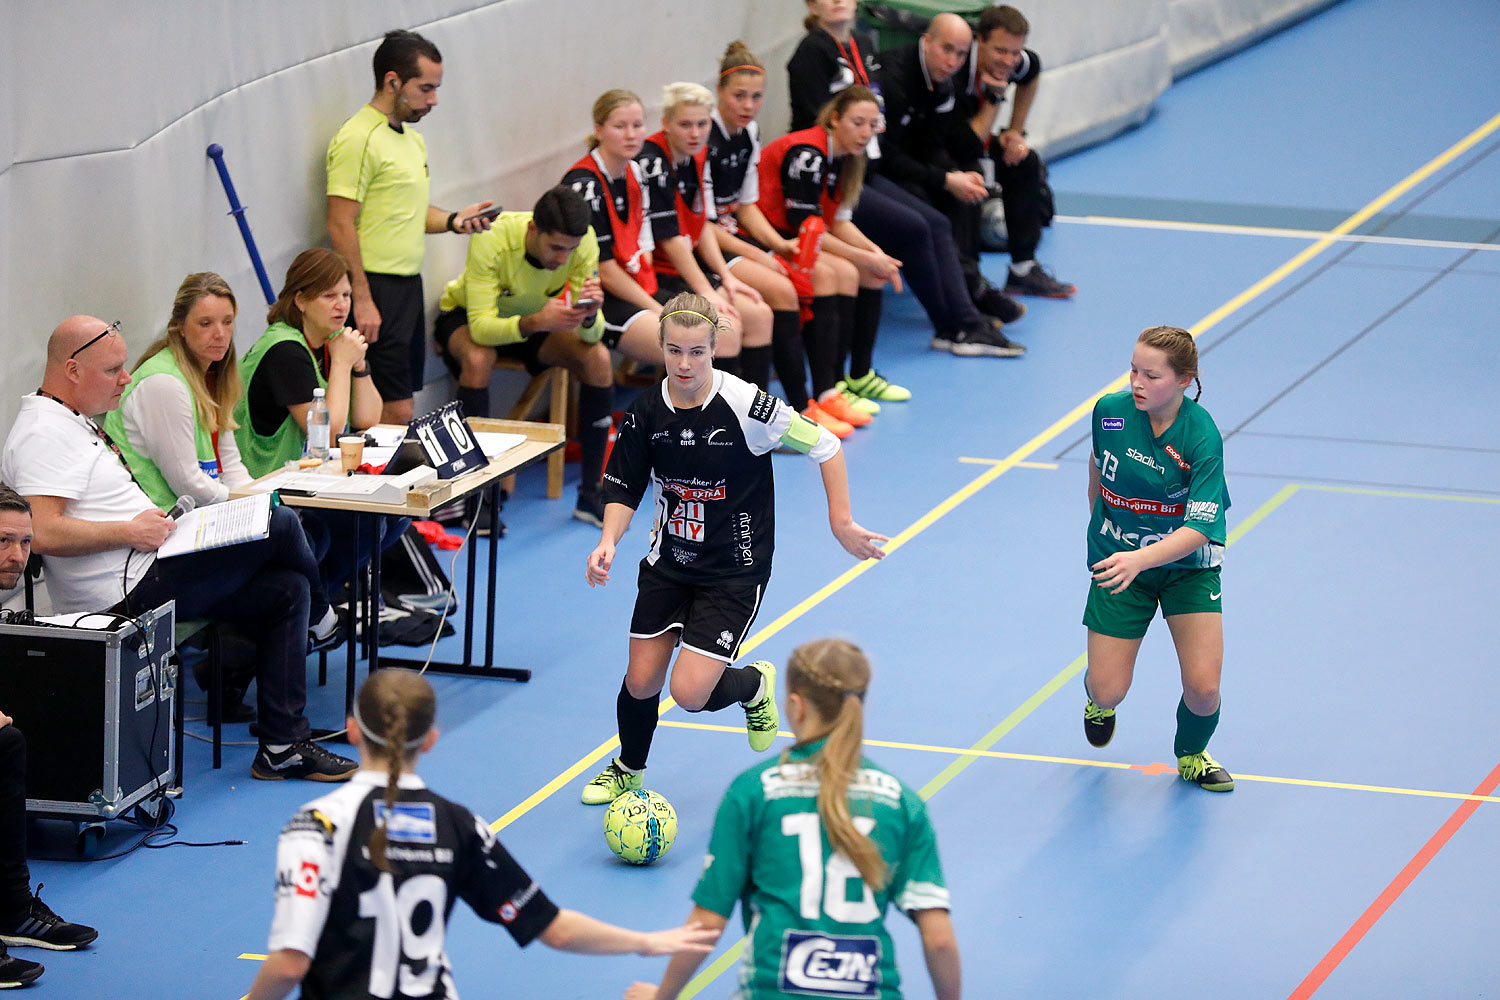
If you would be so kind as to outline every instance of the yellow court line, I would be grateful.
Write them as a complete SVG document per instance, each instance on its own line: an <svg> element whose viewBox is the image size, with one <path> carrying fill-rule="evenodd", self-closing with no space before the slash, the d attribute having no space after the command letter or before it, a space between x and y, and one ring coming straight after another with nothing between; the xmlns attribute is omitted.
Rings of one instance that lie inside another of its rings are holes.
<svg viewBox="0 0 1500 1000"><path fill-rule="evenodd" d="M1500 505L1500 498L1479 497L1454 494L1428 493L1314 484L1298 484L1300 488L1314 491L1399 498L1433 500Z"/></svg>
<svg viewBox="0 0 1500 1000"><path fill-rule="evenodd" d="M1022 468L1048 470L1057 470L1060 466L1056 463L1022 461L1012 463L1014 467ZM978 457L959 456L959 463L991 465L998 464L1006 460Z"/></svg>
<svg viewBox="0 0 1500 1000"><path fill-rule="evenodd" d="M1330 238L1338 242L1407 246L1441 249L1500 252L1500 244L1356 234L1338 234L1330 231L1198 222L1090 215L1086 216L1056 216L1055 221L1069 224L1237 235L1300 239L1304 240Z"/></svg>
<svg viewBox="0 0 1500 1000"><path fill-rule="evenodd" d="M880 740L865 738L864 746L983 758L1059 764L1117 770L1140 770L1145 766L1120 762L1000 751L967 749L954 747ZM1500 797L1474 794L1309 779L1237 774L1235 780L1413 796L1482 802L1500 803ZM662 725L677 728L692 729L742 735L745 728L712 724L666 721ZM778 732L778 738L793 739L793 733ZM1169 768L1168 773L1175 773L1175 768Z"/></svg>

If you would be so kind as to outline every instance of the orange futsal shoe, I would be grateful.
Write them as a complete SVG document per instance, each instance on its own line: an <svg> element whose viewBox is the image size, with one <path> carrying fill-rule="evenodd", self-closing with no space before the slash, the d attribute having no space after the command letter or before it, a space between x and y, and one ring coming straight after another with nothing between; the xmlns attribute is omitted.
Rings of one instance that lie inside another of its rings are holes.
<svg viewBox="0 0 1500 1000"><path fill-rule="evenodd" d="M865 426L873 422L873 416L854 407L836 391L817 401L816 405L826 413L856 428Z"/></svg>
<svg viewBox="0 0 1500 1000"><path fill-rule="evenodd" d="M819 406L816 401L809 401L808 405L801 415L825 428L841 440L846 439L852 435L854 430L852 425L833 416Z"/></svg>

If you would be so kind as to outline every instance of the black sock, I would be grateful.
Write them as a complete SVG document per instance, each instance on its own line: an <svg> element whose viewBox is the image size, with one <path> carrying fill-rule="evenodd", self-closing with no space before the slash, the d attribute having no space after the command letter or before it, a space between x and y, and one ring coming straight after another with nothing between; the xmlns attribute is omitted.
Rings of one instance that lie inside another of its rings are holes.
<svg viewBox="0 0 1500 1000"><path fill-rule="evenodd" d="M580 444L581 460L579 494L595 494L599 491L614 399L614 386L600 387L581 385L579 389L578 408L578 435Z"/></svg>
<svg viewBox="0 0 1500 1000"><path fill-rule="evenodd" d="M754 698L758 691L763 677L761 673L752 667L738 668L727 665L700 712L715 712L735 704L742 703Z"/></svg>
<svg viewBox="0 0 1500 1000"><path fill-rule="evenodd" d="M772 346L776 376L781 385L783 395L796 411L806 409L808 399L806 377L806 355L804 350L800 312L796 310L778 310L773 313Z"/></svg>
<svg viewBox="0 0 1500 1000"><path fill-rule="evenodd" d="M837 375L834 382L844 379L855 337L857 296L838 295L836 299L838 307L838 344Z"/></svg>
<svg viewBox="0 0 1500 1000"><path fill-rule="evenodd" d="M822 296L813 298L812 306L813 316L803 328L803 336L811 374L813 397L819 397L833 388L840 377L838 348L839 332L838 328L839 310L836 296Z"/></svg>
<svg viewBox="0 0 1500 1000"><path fill-rule="evenodd" d="M742 347L740 356L741 366L741 377L764 390L769 389L772 358L772 346L766 345L758 347Z"/></svg>
<svg viewBox="0 0 1500 1000"><path fill-rule="evenodd" d="M464 417L488 417L490 413L490 392L488 386L481 388L470 388L459 384L456 389L456 399L462 407Z"/></svg>
<svg viewBox="0 0 1500 1000"><path fill-rule="evenodd" d="M716 369L736 376L741 376L741 364L740 355L733 356L735 357L714 358L713 364Z"/></svg>
<svg viewBox="0 0 1500 1000"><path fill-rule="evenodd" d="M870 371L873 357L873 351L881 316L883 297L882 289L861 288L855 301L852 348L849 360L848 374L851 379L862 377Z"/></svg>
<svg viewBox="0 0 1500 1000"><path fill-rule="evenodd" d="M623 681L617 700L617 721L621 748L618 757L620 763L634 770L644 769L658 720L659 693L648 698L638 699L632 696Z"/></svg>

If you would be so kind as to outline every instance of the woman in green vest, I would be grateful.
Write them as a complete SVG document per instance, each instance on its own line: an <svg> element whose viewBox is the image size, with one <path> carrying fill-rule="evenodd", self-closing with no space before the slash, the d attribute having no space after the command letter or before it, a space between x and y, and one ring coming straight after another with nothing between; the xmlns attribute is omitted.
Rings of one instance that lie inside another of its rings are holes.
<svg viewBox="0 0 1500 1000"><path fill-rule="evenodd" d="M150 345L139 359L117 409L107 414L103 426L123 452L134 478L155 504L166 511L182 496L192 496L198 505L218 503L251 479L237 447L233 412L242 390L233 341L237 304L225 279L209 271L188 275L177 289L165 335Z"/></svg>
<svg viewBox="0 0 1500 1000"><path fill-rule="evenodd" d="M345 323L351 316L351 271L342 255L322 247L299 253L289 268L277 300L268 310L269 327L240 361L240 376L246 389L235 411L236 435L244 462L252 477L266 475L303 456L307 438L307 419L316 388L324 390L332 444L345 427L366 428L378 422L383 402L370 377L364 336ZM370 557L369 539L361 532L359 556L351 560L355 518L348 513L302 508L299 512L321 569L326 590L334 595ZM382 518L381 550L398 539L408 522L405 518Z"/></svg>

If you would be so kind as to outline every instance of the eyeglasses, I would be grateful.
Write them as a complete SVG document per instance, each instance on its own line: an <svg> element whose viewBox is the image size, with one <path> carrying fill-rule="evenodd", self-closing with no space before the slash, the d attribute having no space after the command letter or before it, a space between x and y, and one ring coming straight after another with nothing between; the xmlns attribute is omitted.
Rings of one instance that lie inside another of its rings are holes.
<svg viewBox="0 0 1500 1000"><path fill-rule="evenodd" d="M97 335L70 354L69 360L75 359L77 355L103 338L112 333L120 333L121 320L117 320L108 325Z"/></svg>

